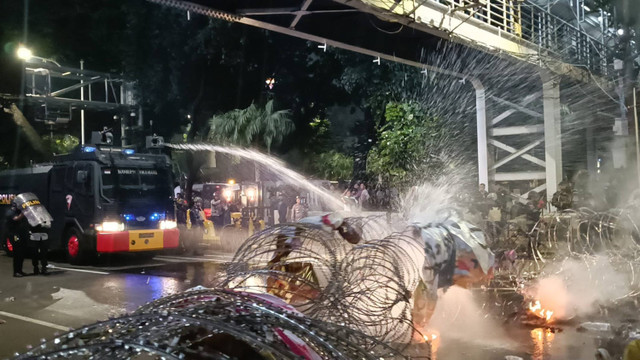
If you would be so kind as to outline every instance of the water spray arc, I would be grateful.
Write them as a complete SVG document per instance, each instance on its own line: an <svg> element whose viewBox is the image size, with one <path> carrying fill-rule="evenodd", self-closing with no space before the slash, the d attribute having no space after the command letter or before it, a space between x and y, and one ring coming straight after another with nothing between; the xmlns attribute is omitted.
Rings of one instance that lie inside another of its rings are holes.
<svg viewBox="0 0 640 360"><path fill-rule="evenodd" d="M273 172L277 176L320 196L322 199L331 209L338 210L342 209L344 205L342 201L326 190L309 182L301 175L285 166L282 162L271 156L267 155L255 150L227 146L223 146L207 144L165 144L167 147L178 150L197 151L204 151L217 152L239 157L256 162Z"/></svg>

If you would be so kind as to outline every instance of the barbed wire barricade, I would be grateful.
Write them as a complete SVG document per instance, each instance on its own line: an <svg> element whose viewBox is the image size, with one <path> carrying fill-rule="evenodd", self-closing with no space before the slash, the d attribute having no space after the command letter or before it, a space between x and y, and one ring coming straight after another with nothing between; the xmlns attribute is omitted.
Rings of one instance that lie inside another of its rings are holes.
<svg viewBox="0 0 640 360"><path fill-rule="evenodd" d="M425 257L424 245L413 236L400 233L393 233L386 217L377 215L370 217L351 217L344 219L348 226L360 229L361 242L354 247L336 233L307 224L282 224L267 229L252 236L241 246L228 269L226 277L218 286L273 294L285 300L312 318L344 325L387 343L409 344L415 331L413 320L414 296L422 279Z"/></svg>
<svg viewBox="0 0 640 360"><path fill-rule="evenodd" d="M616 270L630 274L630 282L634 288L627 296L636 296L640 293L637 289L640 285L640 280L637 275L640 265L640 209L632 201L628 207L599 212L588 208L570 209L542 216L530 230L503 231L503 238L494 242L497 254L503 254L511 249L517 253L518 260L512 268L498 270L490 288L508 291L516 290L525 283L534 280L551 264L561 264L568 258L578 259L588 264L597 261L597 256L605 256Z"/></svg>
<svg viewBox="0 0 640 360"><path fill-rule="evenodd" d="M295 306L311 311L315 305L324 301L328 293L332 291L332 280L338 276L338 264L352 245L333 234L313 225L307 224L292 223L275 225L251 236L240 246L227 270L227 275L218 286L257 292L273 293Z"/></svg>
<svg viewBox="0 0 640 360"><path fill-rule="evenodd" d="M202 289L193 290L159 299L142 307L132 314L86 326L59 336L34 348L16 359L44 358L93 359L163 358L168 359L381 359L406 359L400 353L376 339L344 326L308 318L272 297L228 290Z"/></svg>

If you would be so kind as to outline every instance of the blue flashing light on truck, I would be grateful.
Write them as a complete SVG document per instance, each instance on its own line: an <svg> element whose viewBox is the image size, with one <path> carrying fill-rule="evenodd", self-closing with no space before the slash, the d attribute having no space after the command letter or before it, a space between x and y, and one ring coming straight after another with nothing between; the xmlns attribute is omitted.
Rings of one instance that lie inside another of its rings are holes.
<svg viewBox="0 0 640 360"><path fill-rule="evenodd" d="M63 249L71 263L80 263L93 254L131 252L148 252L179 247L179 233L174 216L172 176L170 160L165 154L139 154L130 149L93 146L76 147L72 153L55 157L52 163L0 172L0 227L5 224L3 217L15 196L21 193L30 192L35 194L54 218L49 233L50 249ZM4 232L1 228L2 248L10 254L11 248Z"/></svg>

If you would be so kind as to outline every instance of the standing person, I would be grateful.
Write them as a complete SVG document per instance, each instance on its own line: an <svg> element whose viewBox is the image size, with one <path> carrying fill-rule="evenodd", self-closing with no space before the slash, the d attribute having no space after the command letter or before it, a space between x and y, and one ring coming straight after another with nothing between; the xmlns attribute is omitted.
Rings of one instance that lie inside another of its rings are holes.
<svg viewBox="0 0 640 360"><path fill-rule="evenodd" d="M280 202L278 208L279 219L279 223L286 223L287 221L287 210L288 206L287 205L286 198L283 193L280 199Z"/></svg>
<svg viewBox="0 0 640 360"><path fill-rule="evenodd" d="M269 220L268 224L269 226L273 226L275 224L279 223L279 219L278 208L279 203L278 198L276 194L272 194L269 199L270 209Z"/></svg>
<svg viewBox="0 0 640 360"><path fill-rule="evenodd" d="M223 226L224 218L224 207L221 197L220 199L220 195L217 191L211 201L211 217L213 222L215 226L218 230Z"/></svg>
<svg viewBox="0 0 640 360"><path fill-rule="evenodd" d="M573 207L573 193L572 184L566 181L562 181L559 185L559 189L554 194L551 201L551 205L555 207L559 211L569 209Z"/></svg>
<svg viewBox="0 0 640 360"><path fill-rule="evenodd" d="M48 264L47 256L49 245L48 238L48 231L41 226L37 226L32 228L32 232L29 244L31 248L33 271L33 275L50 275L47 268ZM39 269L39 263L41 267ZM43 237L43 235L47 237Z"/></svg>
<svg viewBox="0 0 640 360"><path fill-rule="evenodd" d="M298 195L296 198L296 202L292 207L291 211L292 217L292 221L295 222L307 217L308 213L308 211L305 204L302 204L302 200Z"/></svg>
<svg viewBox="0 0 640 360"><path fill-rule="evenodd" d="M204 231L204 223L205 217L204 212L202 209L202 198L194 198L194 205L190 212L191 228L191 240L189 245L185 246L185 251L190 252L194 255L200 255L200 243L202 242Z"/></svg>
<svg viewBox="0 0 640 360"><path fill-rule="evenodd" d="M473 194L469 194L475 203L475 208L481 215L483 219L487 218L490 208L489 203L487 200L488 192L484 183L480 183L478 188L478 192L473 197Z"/></svg>
<svg viewBox="0 0 640 360"><path fill-rule="evenodd" d="M360 196L361 195L363 190L361 186L363 184L359 182L358 182L353 189L352 194L353 197L357 200L359 200Z"/></svg>
<svg viewBox="0 0 640 360"><path fill-rule="evenodd" d="M12 201L11 208L7 211L6 222L10 243L13 248L13 277L22 277L28 275L23 272L23 265L27 242L29 235L29 225L27 220L18 207L15 201Z"/></svg>
<svg viewBox="0 0 640 360"><path fill-rule="evenodd" d="M369 192L368 191L364 183L360 183L359 190L358 194L359 194L357 199L361 208L365 209L368 208L368 202L370 198Z"/></svg>
<svg viewBox="0 0 640 360"><path fill-rule="evenodd" d="M479 184L479 191L478 189L479 196L481 199L485 199L487 197L488 193L486 189L486 185L484 183L480 183L482 184Z"/></svg>
<svg viewBox="0 0 640 360"><path fill-rule="evenodd" d="M178 224L183 226L186 225L187 221L187 217L188 203L184 198L182 193L178 193L175 200L176 218Z"/></svg>

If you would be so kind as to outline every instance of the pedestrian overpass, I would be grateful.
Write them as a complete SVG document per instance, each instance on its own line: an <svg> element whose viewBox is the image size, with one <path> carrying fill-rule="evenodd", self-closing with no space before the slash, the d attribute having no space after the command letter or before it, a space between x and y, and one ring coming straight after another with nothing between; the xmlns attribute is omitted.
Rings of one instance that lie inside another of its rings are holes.
<svg viewBox="0 0 640 360"><path fill-rule="evenodd" d="M601 88L609 88L613 69L613 55L607 44L607 13L601 14L601 36L590 35L584 28L584 0L566 0L576 5L575 24L552 12L547 0L217 0L197 0L190 2L179 0L147 0L193 13L262 28L316 42L320 51L335 47L371 56L373 62L392 61L470 81L469 90L475 93L479 183L529 181L534 184L531 190L546 190L549 200L562 177L561 83L565 82L594 83ZM471 51L490 54L495 57L496 70L514 63L526 65L522 69L535 75L528 94L514 99L493 84L486 76L427 63L425 54L437 50L437 45L443 38ZM523 162L516 171L509 167L516 160Z"/></svg>

